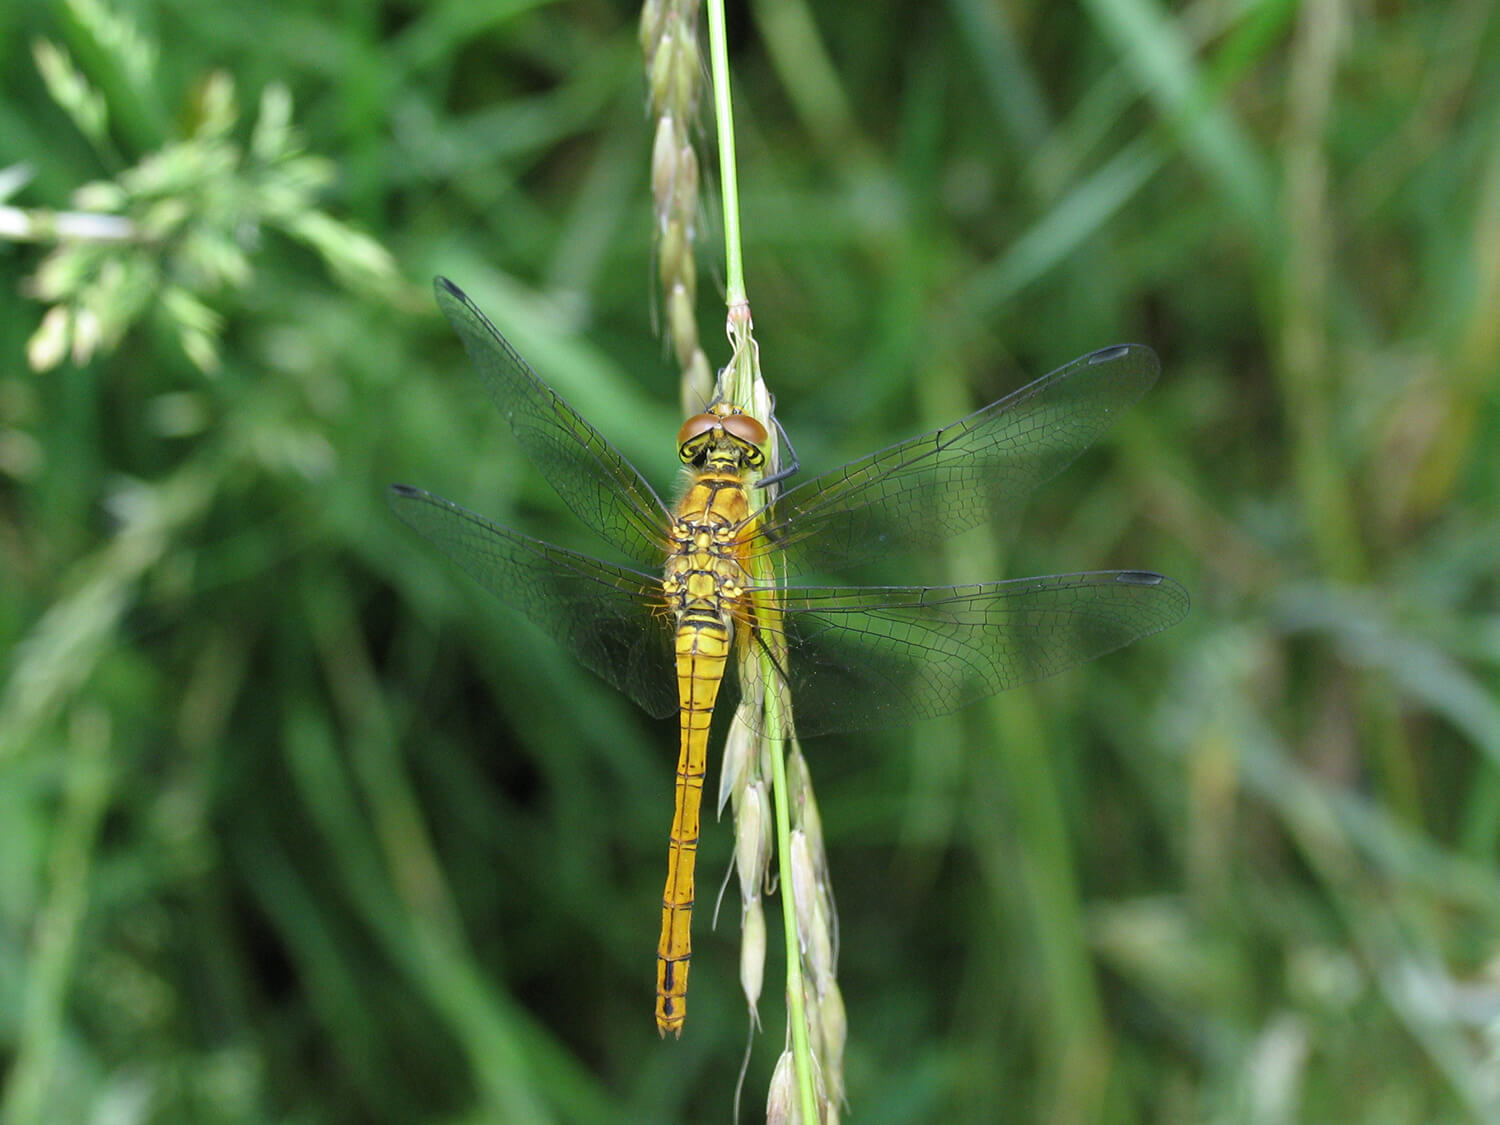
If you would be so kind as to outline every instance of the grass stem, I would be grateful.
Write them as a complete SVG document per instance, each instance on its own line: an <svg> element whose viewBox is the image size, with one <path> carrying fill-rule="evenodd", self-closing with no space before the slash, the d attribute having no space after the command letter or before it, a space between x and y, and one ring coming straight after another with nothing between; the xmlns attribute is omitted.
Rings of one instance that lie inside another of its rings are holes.
<svg viewBox="0 0 1500 1125"><path fill-rule="evenodd" d="M761 680L767 687L764 706L765 736L771 747L776 834L786 951L786 989L798 1102L805 1125L819 1121L803 986L790 856L791 830L781 693L775 689L780 675L768 651L761 647ZM735 364L742 370L747 366L758 376L743 270L733 120L723 0L710 0L707 4L711 66L722 191L726 265L726 304L729 310L729 329L737 357L749 358L749 364ZM770 573L756 573L757 582L775 579ZM756 571L769 570L764 559L759 560Z"/></svg>

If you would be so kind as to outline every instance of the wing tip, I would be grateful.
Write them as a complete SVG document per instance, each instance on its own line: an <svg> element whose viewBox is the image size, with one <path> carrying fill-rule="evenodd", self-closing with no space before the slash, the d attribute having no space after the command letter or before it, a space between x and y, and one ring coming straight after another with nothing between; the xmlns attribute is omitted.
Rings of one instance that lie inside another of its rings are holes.
<svg viewBox="0 0 1500 1125"><path fill-rule="evenodd" d="M1170 620L1166 620L1156 631L1160 631L1173 626L1185 619L1191 608L1191 596L1184 585L1171 577L1156 572L1141 570L1125 570L1114 573L1114 582L1120 585L1150 588L1160 588L1165 596L1172 600L1174 612Z"/></svg>
<svg viewBox="0 0 1500 1125"><path fill-rule="evenodd" d="M1160 362L1156 352L1150 346L1136 343L1123 343L1102 348L1087 354L1083 359L1087 366L1097 366L1115 362L1128 357L1133 357L1140 361L1154 374L1160 372Z"/></svg>

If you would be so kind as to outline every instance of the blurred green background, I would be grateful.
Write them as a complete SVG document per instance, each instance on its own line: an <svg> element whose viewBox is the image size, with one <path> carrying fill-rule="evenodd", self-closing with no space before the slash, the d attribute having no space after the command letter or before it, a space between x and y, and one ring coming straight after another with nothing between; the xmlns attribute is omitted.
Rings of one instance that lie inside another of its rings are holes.
<svg viewBox="0 0 1500 1125"><path fill-rule="evenodd" d="M1173 631L945 722L809 746L840 910L851 1120L862 1122L1439 1122L1500 1120L1500 471L1500 26L1495 3L1156 2L865 4L764 0L730 11L749 288L767 377L807 473L951 419L1092 348L1135 339L1160 351L1164 377L1103 444L1039 494L1020 528L890 566L896 580L970 580L1112 566L1157 568L1193 591L1193 614ZM0 259L0 861L0 1119L7 1125L82 1122L575 1123L727 1121L746 1033L733 905L712 932L700 910L687 1034L658 1042L650 1002L675 740L489 597L385 510L387 483L414 482L546 539L592 546L520 454L429 297L435 272L464 285L534 365L663 488L672 482L677 377L653 322L646 113L634 8L616 3L74 3L0 8L0 162L11 209L127 207L145 243L79 243L62 259L10 228ZM98 354L34 372L27 348L50 305L104 310ZM757 1120L784 1026L774 939L742 1119ZM722 364L719 227L706 193L699 322L711 360ZM730 855L729 824L705 826L701 885L712 888ZM306 162L277 122L276 83L287 89Z"/></svg>

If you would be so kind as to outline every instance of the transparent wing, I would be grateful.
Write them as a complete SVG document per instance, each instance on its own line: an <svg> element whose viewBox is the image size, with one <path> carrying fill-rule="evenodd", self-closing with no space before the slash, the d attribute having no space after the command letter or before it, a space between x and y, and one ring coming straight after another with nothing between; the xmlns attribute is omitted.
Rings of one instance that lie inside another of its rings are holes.
<svg viewBox="0 0 1500 1125"><path fill-rule="evenodd" d="M659 497L644 478L602 435L535 374L461 289L445 278L437 277L434 287L437 301L482 376L492 399L506 419L529 458L566 504L586 524L636 562L657 567L665 557L664 532L669 516Z"/></svg>
<svg viewBox="0 0 1500 1125"><path fill-rule="evenodd" d="M672 617L666 613L660 579L550 545L499 525L446 500L411 486L393 485L388 496L395 514L430 540L488 590L532 620L585 665L656 718L677 713L678 697L672 646Z"/></svg>
<svg viewBox="0 0 1500 1125"><path fill-rule="evenodd" d="M1002 399L942 429L901 442L788 490L770 505L750 548L757 552L785 551L788 574L838 568L921 547L971 528L992 517L1013 517L1034 489L1063 470L1153 384L1160 369L1154 351L1139 345L1121 345L1086 355Z"/></svg>
<svg viewBox="0 0 1500 1125"><path fill-rule="evenodd" d="M1190 599L1179 583L1158 574L1140 571L1104 571L949 587L787 588L779 592L785 608L782 623L789 651L788 672L796 731L803 735L898 726L948 713L1002 691L1089 661L1177 623L1186 615Z"/></svg>

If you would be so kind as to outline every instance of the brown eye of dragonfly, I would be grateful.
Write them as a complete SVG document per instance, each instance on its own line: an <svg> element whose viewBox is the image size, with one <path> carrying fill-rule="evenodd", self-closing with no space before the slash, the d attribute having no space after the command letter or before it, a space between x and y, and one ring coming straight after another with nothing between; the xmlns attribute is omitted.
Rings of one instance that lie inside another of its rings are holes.
<svg viewBox="0 0 1500 1125"><path fill-rule="evenodd" d="M758 420L746 414L737 413L725 416L721 419L723 427L727 433L750 445L758 447L764 445L768 439L767 431Z"/></svg>
<svg viewBox="0 0 1500 1125"><path fill-rule="evenodd" d="M678 445L682 446L720 425L721 419L714 415L705 413L690 417L682 426L678 435Z"/></svg>

